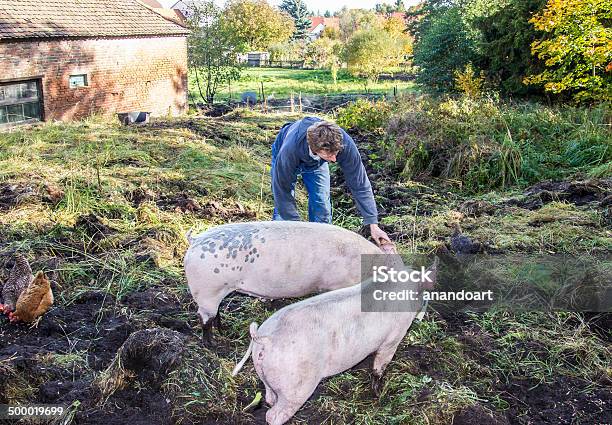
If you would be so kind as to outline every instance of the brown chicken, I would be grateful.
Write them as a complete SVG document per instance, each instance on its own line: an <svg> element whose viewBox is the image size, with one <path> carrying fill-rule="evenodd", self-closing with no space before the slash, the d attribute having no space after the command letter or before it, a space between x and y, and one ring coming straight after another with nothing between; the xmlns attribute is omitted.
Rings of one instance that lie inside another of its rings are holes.
<svg viewBox="0 0 612 425"><path fill-rule="evenodd" d="M11 322L19 321L32 322L46 312L53 303L54 299L50 283L43 272L39 271L34 279L26 289L22 292L17 301L15 311L8 314Z"/></svg>
<svg viewBox="0 0 612 425"><path fill-rule="evenodd" d="M27 260L23 255L17 254L15 259L15 263L9 275L8 279L4 284L2 288L2 296L3 304L0 304L0 312L3 312L7 314L15 310L18 298L26 288L34 279L30 266Z"/></svg>

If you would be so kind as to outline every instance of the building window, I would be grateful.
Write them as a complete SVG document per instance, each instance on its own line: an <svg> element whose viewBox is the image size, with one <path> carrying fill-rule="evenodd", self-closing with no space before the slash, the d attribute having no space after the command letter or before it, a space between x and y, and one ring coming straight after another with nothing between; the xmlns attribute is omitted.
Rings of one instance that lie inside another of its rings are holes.
<svg viewBox="0 0 612 425"><path fill-rule="evenodd" d="M69 84L70 88L84 87L88 86L87 79L87 75L85 74L80 74L76 75L71 75L69 78Z"/></svg>
<svg viewBox="0 0 612 425"><path fill-rule="evenodd" d="M38 80L25 81L8 83L0 83L0 127L26 122L37 121L42 120L42 108L39 83Z"/></svg>

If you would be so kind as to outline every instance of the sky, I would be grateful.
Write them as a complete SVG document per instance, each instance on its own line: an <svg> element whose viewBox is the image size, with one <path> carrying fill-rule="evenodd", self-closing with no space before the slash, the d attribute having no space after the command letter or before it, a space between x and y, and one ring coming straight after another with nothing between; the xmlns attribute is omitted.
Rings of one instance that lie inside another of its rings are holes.
<svg viewBox="0 0 612 425"><path fill-rule="evenodd" d="M394 3L394 0L316 0L304 0L309 10L316 12L318 11L322 14L327 10L333 13L345 6L349 8L361 8L370 9L374 8L377 3ZM168 8L177 1L175 0L157 0ZM405 6L408 7L419 3L419 0L404 0ZM276 5L280 4L281 0L267 0L271 4ZM225 0L215 0L215 3L221 6L225 3Z"/></svg>

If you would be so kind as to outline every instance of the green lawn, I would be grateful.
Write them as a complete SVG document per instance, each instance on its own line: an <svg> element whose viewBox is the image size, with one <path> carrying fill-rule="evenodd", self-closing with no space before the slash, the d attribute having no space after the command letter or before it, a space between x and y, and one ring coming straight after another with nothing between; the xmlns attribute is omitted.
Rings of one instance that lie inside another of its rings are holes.
<svg viewBox="0 0 612 425"><path fill-rule="evenodd" d="M263 81L266 96L274 94L275 98L289 98L293 92L296 98L301 91L302 96L332 94L348 94L365 93L364 79L352 76L345 70L339 71L337 84L333 84L330 70L285 69L281 68L243 68L239 81L231 83L231 98L238 101L242 92L249 91L260 92ZM399 92L414 91L415 83L411 81L389 80L381 81L368 85L368 91L372 93L379 93L392 94L395 86ZM201 100L197 87L194 74L190 73L189 83L190 93L193 98ZM225 102L230 97L229 87L225 85L219 89L216 100Z"/></svg>

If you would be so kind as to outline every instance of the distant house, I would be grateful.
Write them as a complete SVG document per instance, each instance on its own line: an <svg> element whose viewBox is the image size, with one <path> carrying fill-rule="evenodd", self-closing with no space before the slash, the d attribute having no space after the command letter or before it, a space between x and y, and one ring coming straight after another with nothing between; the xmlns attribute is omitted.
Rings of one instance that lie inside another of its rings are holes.
<svg viewBox="0 0 612 425"><path fill-rule="evenodd" d="M192 0L182 0L174 1L176 0L171 0L171 4L169 8L170 9L181 15L186 18L189 18L191 13L191 8L190 4Z"/></svg>
<svg viewBox="0 0 612 425"><path fill-rule="evenodd" d="M325 28L332 27L339 30L340 26L338 17L328 17L330 18L319 16L312 16L308 18L311 21L311 25L308 31L308 36L310 40L314 40L320 37Z"/></svg>
<svg viewBox="0 0 612 425"><path fill-rule="evenodd" d="M237 59L239 63L245 64L248 66L257 67L269 65L270 61L270 53L265 51L249 51L251 52L241 53L237 55Z"/></svg>
<svg viewBox="0 0 612 425"><path fill-rule="evenodd" d="M154 115L180 115L187 109L187 65L186 28L154 12L151 8L136 0L0 0L0 127L38 120L69 120L81 118L94 113L108 114L137 110L150 112Z"/></svg>
<svg viewBox="0 0 612 425"><path fill-rule="evenodd" d="M152 10L168 19L178 23L185 26L187 20L186 15L182 13L181 9L170 7L166 7L161 3L157 0L139 0L144 4L152 9ZM173 0L172 4L179 3L183 2L174 2ZM169 3L165 0L164 3Z"/></svg>

